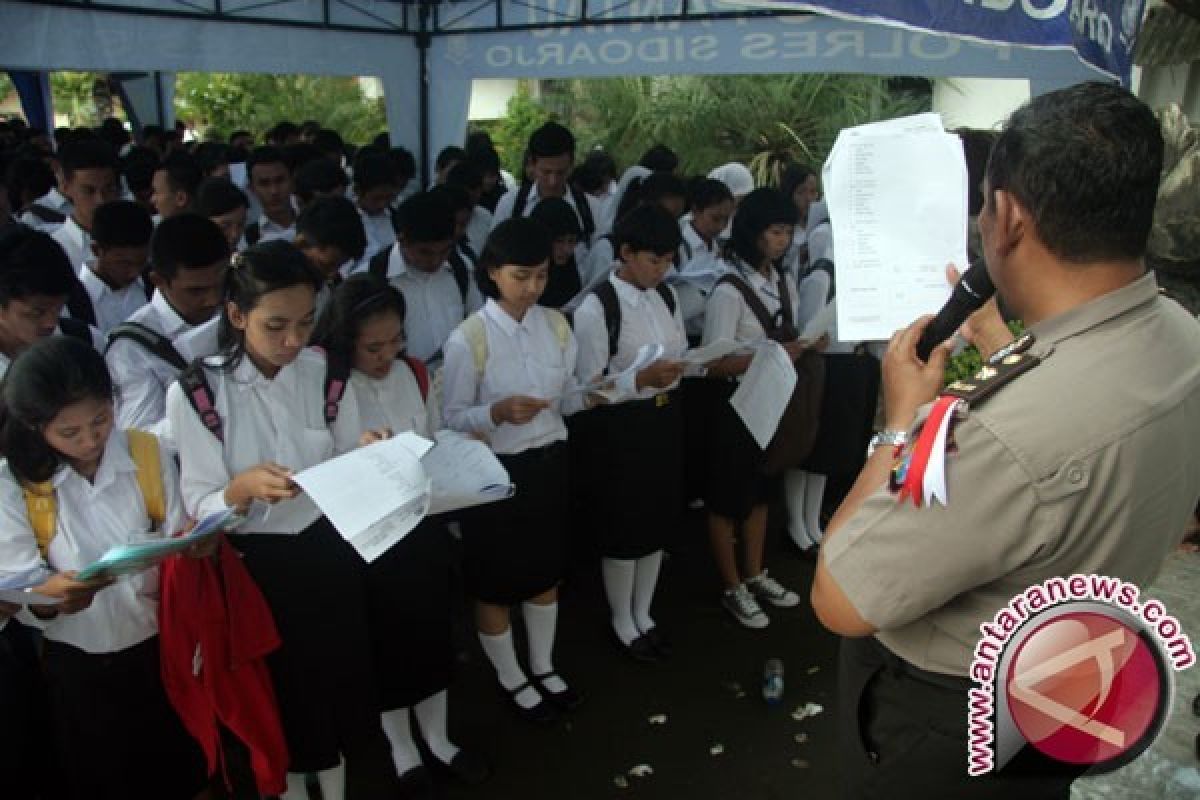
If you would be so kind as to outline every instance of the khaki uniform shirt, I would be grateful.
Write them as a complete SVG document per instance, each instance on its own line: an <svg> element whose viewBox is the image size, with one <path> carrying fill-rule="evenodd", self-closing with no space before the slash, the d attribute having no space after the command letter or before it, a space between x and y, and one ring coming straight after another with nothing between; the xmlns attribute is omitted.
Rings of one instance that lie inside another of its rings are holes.
<svg viewBox="0 0 1200 800"><path fill-rule="evenodd" d="M1148 274L1133 283L1031 328L1037 340L1030 351L1043 362L977 404L952 429L957 448L946 459L947 506L917 507L882 488L822 548L828 570L862 617L878 629L877 638L897 655L923 670L966 676L980 626L1023 589L1054 576L1100 573L1146 586L1180 539L1200 493L1200 324L1173 301L1158 295L1154 275ZM917 417L918 427L928 413L926 406Z"/></svg>

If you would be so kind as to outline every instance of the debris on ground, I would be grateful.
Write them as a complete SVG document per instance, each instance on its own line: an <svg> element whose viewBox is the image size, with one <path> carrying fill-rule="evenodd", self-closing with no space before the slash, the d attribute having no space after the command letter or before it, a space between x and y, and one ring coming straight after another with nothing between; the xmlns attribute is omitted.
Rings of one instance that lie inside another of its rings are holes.
<svg viewBox="0 0 1200 800"><path fill-rule="evenodd" d="M825 711L822 705L810 702L797 708L791 715L793 720L797 721L801 721L807 718L815 716Z"/></svg>
<svg viewBox="0 0 1200 800"><path fill-rule="evenodd" d="M807 769L810 765L807 760L797 758L791 761L791 765L795 768L803 769Z"/></svg>
<svg viewBox="0 0 1200 800"><path fill-rule="evenodd" d="M813 666L807 669L807 675L812 675L817 674L820 670L820 666Z"/></svg>
<svg viewBox="0 0 1200 800"><path fill-rule="evenodd" d="M740 699L745 697L746 693L739 682L733 681L727 681L722 684L726 689L734 694L735 699Z"/></svg>
<svg viewBox="0 0 1200 800"><path fill-rule="evenodd" d="M794 741L798 744L804 744L808 742L808 734L803 732L795 734Z"/></svg>
<svg viewBox="0 0 1200 800"><path fill-rule="evenodd" d="M711 756L721 756L724 752L724 747L721 743L716 743L711 746L709 751Z"/></svg>
<svg viewBox="0 0 1200 800"><path fill-rule="evenodd" d="M620 789L629 789L629 782L625 775L619 774L614 777L613 782L616 787Z"/></svg>
<svg viewBox="0 0 1200 800"><path fill-rule="evenodd" d="M668 719L668 715L664 713L657 713L659 714L654 714L648 717L648 722L652 725L665 725Z"/></svg>
<svg viewBox="0 0 1200 800"><path fill-rule="evenodd" d="M641 764L633 767L627 772L631 777L644 778L653 774L654 770L649 765Z"/></svg>

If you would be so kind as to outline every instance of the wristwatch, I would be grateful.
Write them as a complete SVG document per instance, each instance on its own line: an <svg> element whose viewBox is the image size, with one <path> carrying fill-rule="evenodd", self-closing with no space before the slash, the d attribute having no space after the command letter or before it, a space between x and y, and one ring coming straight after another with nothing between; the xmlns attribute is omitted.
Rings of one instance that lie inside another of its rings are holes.
<svg viewBox="0 0 1200 800"><path fill-rule="evenodd" d="M867 458L869 459L879 447L901 447L907 443L908 439L908 432L905 430L885 430L876 433L870 440L867 450Z"/></svg>

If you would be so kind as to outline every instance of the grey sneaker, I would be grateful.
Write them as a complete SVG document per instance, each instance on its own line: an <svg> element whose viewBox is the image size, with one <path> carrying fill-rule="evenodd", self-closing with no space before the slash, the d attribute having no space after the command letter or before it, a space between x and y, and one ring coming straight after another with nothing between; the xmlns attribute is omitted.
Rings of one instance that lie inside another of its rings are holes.
<svg viewBox="0 0 1200 800"><path fill-rule="evenodd" d="M740 584L734 589L725 591L722 600L722 604L739 623L748 628L757 629L765 628L769 623L769 619L745 584Z"/></svg>
<svg viewBox="0 0 1200 800"><path fill-rule="evenodd" d="M777 607L790 608L797 606L801 598L795 593L785 588L774 579L769 577L766 569L760 575L747 581L746 586L758 599L763 600Z"/></svg>

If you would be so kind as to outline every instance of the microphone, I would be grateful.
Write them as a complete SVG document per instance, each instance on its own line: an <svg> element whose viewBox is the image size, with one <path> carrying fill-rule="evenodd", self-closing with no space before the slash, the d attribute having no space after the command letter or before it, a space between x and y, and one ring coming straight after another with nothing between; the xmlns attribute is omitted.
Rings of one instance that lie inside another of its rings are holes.
<svg viewBox="0 0 1200 800"><path fill-rule="evenodd" d="M942 308L924 330L916 346L917 356L923 361L927 361L933 349L954 334L970 315L984 305L995 292L994 286L988 274L984 260L980 259L969 266L954 288L950 297Z"/></svg>

